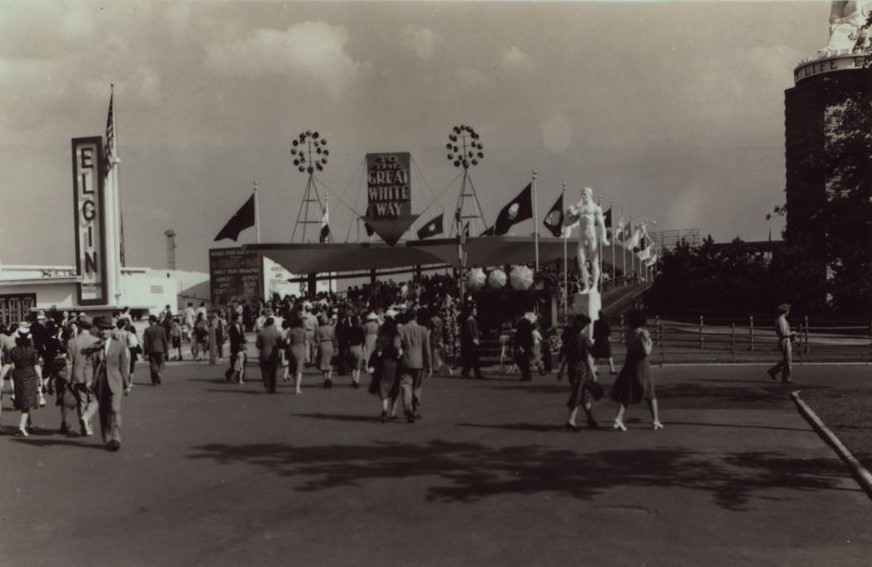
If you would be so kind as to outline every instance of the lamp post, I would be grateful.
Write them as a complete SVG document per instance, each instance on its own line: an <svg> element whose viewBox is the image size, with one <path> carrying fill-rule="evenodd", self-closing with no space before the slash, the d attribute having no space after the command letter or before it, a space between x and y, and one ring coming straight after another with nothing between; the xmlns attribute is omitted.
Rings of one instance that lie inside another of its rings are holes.
<svg viewBox="0 0 872 567"><path fill-rule="evenodd" d="M291 239L292 243L296 237L297 229L302 223L301 243L306 241L306 224L320 224L324 214L324 207L319 196L315 178L315 172L322 172L328 160L329 152L326 140L317 131L307 130L291 141L290 155L299 172L307 174L307 182L303 199L300 206ZM310 203L317 203L317 210L318 218L310 221L309 214Z"/></svg>

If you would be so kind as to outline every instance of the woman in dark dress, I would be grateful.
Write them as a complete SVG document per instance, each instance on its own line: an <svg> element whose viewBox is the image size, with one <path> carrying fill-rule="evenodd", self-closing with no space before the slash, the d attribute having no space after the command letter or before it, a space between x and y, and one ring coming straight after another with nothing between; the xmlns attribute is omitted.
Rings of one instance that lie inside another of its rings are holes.
<svg viewBox="0 0 872 567"><path fill-rule="evenodd" d="M39 355L37 349L33 346L29 330L20 329L16 341L16 345L9 354L9 360L14 366L13 372L14 380L14 407L21 412L18 433L25 437L30 436L27 429L30 417L30 411L39 407L39 384L41 380L41 369L39 365Z"/></svg>
<svg viewBox="0 0 872 567"><path fill-rule="evenodd" d="M650 370L649 356L653 347L653 342L646 327L646 318L643 312L636 310L629 313L627 319L630 329L627 336L627 352L625 362L611 392L611 399L620 404L620 409L614 421L613 428L620 431L627 431L623 421L623 417L628 405L640 403L643 398L647 401L652 418L653 430L663 429L659 416L654 382Z"/></svg>
<svg viewBox="0 0 872 567"><path fill-rule="evenodd" d="M385 322L380 326L375 348L368 362L368 370L372 377L369 392L380 397L381 405L381 422L386 421L390 412L391 417L395 417L395 406L391 408L391 401L397 397L399 390L400 361L402 354L401 341L397 325L393 317L386 315Z"/></svg>
<svg viewBox="0 0 872 567"><path fill-rule="evenodd" d="M567 431L579 431L576 421L579 406L583 406L587 417L587 424L592 429L599 427L592 414L592 399L596 381L596 375L594 371L594 364L591 354L592 344L589 338L585 335L585 331L590 323L590 318L585 315L581 314L574 317L571 323L564 331L562 338L563 347L562 352L562 360L566 365L571 391L570 397L567 403L569 414L565 427Z"/></svg>
<svg viewBox="0 0 872 567"><path fill-rule="evenodd" d="M611 329L604 311L600 310L598 314L598 319L594 322L593 329L593 349L592 354L595 366L600 359L607 359L610 370L610 374L614 375L616 372L612 355L610 340Z"/></svg>

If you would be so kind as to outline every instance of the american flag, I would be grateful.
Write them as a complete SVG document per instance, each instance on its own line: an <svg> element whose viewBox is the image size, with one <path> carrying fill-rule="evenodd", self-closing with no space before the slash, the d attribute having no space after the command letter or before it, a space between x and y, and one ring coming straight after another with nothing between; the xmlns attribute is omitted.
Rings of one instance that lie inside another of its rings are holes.
<svg viewBox="0 0 872 567"><path fill-rule="evenodd" d="M113 108L114 90L110 95L110 100L107 118L104 151L104 160L105 158L104 168L105 176L109 174L113 165L114 156L115 136L114 113Z"/></svg>

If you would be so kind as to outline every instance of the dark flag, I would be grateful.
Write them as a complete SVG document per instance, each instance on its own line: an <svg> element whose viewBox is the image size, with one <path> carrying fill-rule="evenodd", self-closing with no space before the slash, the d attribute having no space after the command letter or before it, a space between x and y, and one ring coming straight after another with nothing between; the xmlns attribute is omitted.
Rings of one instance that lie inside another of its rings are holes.
<svg viewBox="0 0 872 567"><path fill-rule="evenodd" d="M562 193L543 219L543 223L553 236L558 237L562 236L562 231L564 219L563 206L563 195Z"/></svg>
<svg viewBox="0 0 872 567"><path fill-rule="evenodd" d="M227 238L236 241L240 232L249 227L254 226L255 222L255 198L253 194L224 226L214 240L217 241Z"/></svg>
<svg viewBox="0 0 872 567"><path fill-rule="evenodd" d="M364 225L367 236L370 237L374 234L374 231L372 227L369 223L364 221Z"/></svg>
<svg viewBox="0 0 872 567"><path fill-rule="evenodd" d="M604 223L607 233L607 234L611 235L613 226L612 207L605 211L604 216Z"/></svg>
<svg viewBox="0 0 872 567"><path fill-rule="evenodd" d="M501 235L506 234L513 225L527 219L531 219L533 215L532 196L532 185L530 182L521 192L518 196L505 206L500 212L494 225L483 234L486 235Z"/></svg>
<svg viewBox="0 0 872 567"><path fill-rule="evenodd" d="M419 240L422 240L443 233L443 214L441 213L417 231L417 236Z"/></svg>

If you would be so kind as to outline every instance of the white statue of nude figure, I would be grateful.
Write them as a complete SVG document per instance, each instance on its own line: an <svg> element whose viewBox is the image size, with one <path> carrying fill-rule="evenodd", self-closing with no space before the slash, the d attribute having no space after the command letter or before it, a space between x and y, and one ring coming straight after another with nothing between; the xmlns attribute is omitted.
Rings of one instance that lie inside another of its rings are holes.
<svg viewBox="0 0 872 567"><path fill-rule="evenodd" d="M586 187L581 190L581 200L575 205L568 208L565 215L567 227L579 222L579 236L577 252L577 256L583 287L580 293L588 293L590 289L598 289L600 278L599 245L609 246L602 208L594 202L592 188ZM587 265L589 261L591 267L589 273Z"/></svg>
<svg viewBox="0 0 872 567"><path fill-rule="evenodd" d="M831 11L829 19L829 41L827 46L819 51L826 55L832 54L845 50L850 51L857 45L862 29L867 22L870 12L872 1L868 0L836 0L831 3Z"/></svg>

